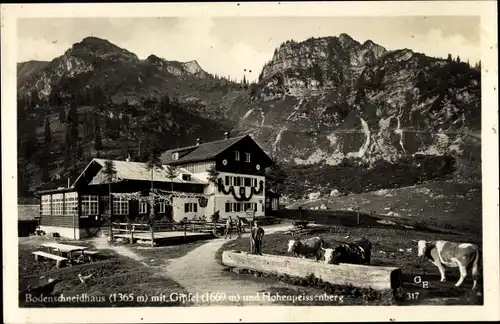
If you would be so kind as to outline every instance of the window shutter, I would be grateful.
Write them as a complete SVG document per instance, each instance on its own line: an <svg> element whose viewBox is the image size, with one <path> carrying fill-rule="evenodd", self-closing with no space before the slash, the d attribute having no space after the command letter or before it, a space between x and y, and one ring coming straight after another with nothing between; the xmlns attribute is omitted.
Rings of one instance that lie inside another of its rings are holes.
<svg viewBox="0 0 500 324"><path fill-rule="evenodd" d="M226 212L230 212L230 203L226 203L225 206L225 210Z"/></svg>
<svg viewBox="0 0 500 324"><path fill-rule="evenodd" d="M185 213L189 212L189 206L186 202L185 204L185 208L184 209Z"/></svg>
<svg viewBox="0 0 500 324"><path fill-rule="evenodd" d="M194 211L195 212L197 212L197 203L193 203Z"/></svg>

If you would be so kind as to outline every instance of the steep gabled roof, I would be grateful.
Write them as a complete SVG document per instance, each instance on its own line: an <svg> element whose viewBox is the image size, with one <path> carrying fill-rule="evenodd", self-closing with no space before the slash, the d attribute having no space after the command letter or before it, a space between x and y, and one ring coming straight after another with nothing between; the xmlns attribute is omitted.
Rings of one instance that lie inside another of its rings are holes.
<svg viewBox="0 0 500 324"><path fill-rule="evenodd" d="M112 160L114 164L117 172L117 178L120 180L134 180L151 181L151 171L147 169L147 163ZM169 179L164 165L161 169L155 169L153 176L155 182L166 182L183 183L202 184L206 184L207 182L194 176L191 172L183 168L175 168L178 172L177 177L173 179ZM93 177L99 170L105 166L106 159L102 159L94 158L76 180L73 185L74 186L83 178L87 170L92 166L93 171L91 171ZM182 179L182 174L187 174L192 175L190 181ZM91 179L86 178L90 181Z"/></svg>
<svg viewBox="0 0 500 324"><path fill-rule="evenodd" d="M249 135L240 136L231 138L217 141L204 143L197 145L175 149L169 150L165 152L161 155L161 159L162 163L168 164L172 164L192 162L202 161L211 159L215 157L230 147L243 139ZM177 152L181 153L179 159L175 160L172 158L172 154Z"/></svg>

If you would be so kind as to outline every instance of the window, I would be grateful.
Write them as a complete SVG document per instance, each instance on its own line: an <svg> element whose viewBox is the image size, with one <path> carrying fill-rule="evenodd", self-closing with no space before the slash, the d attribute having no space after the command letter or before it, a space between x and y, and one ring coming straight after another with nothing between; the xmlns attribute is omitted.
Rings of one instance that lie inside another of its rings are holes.
<svg viewBox="0 0 500 324"><path fill-rule="evenodd" d="M109 196L107 195L104 195L100 196L101 205L100 209L100 213L104 213L109 214L110 212Z"/></svg>
<svg viewBox="0 0 500 324"><path fill-rule="evenodd" d="M197 212L197 203L185 203L185 207L184 210L186 213L191 212Z"/></svg>
<svg viewBox="0 0 500 324"><path fill-rule="evenodd" d="M78 213L78 196L77 192L67 192L69 193L65 193L65 209L64 214L67 215L77 215Z"/></svg>
<svg viewBox="0 0 500 324"><path fill-rule="evenodd" d="M235 161L239 161L240 159L240 152L239 151L235 151Z"/></svg>
<svg viewBox="0 0 500 324"><path fill-rule="evenodd" d="M165 213L166 205L166 203L162 202L160 202L159 205L159 213Z"/></svg>
<svg viewBox="0 0 500 324"><path fill-rule="evenodd" d="M245 153L245 162L249 162L248 163L251 161L250 158L250 153Z"/></svg>
<svg viewBox="0 0 500 324"><path fill-rule="evenodd" d="M244 178L244 186L246 187L250 187L253 179L251 178Z"/></svg>
<svg viewBox="0 0 500 324"><path fill-rule="evenodd" d="M52 197L52 214L55 215L63 215L63 202L64 204L63 198L63 194L54 194Z"/></svg>
<svg viewBox="0 0 500 324"><path fill-rule="evenodd" d="M142 214L146 214L148 211L148 207L147 209L148 203L145 201L139 201L139 213Z"/></svg>
<svg viewBox="0 0 500 324"><path fill-rule="evenodd" d="M234 177L234 186L241 186L242 184L242 177Z"/></svg>
<svg viewBox="0 0 500 324"><path fill-rule="evenodd" d="M82 215L98 215L98 196L96 195L82 195L81 201Z"/></svg>
<svg viewBox="0 0 500 324"><path fill-rule="evenodd" d="M260 204L262 205L262 212L265 212L265 205L264 204Z"/></svg>
<svg viewBox="0 0 500 324"><path fill-rule="evenodd" d="M258 180L256 178L252 178L252 185L253 187L257 187L258 183Z"/></svg>
<svg viewBox="0 0 500 324"><path fill-rule="evenodd" d="M113 197L113 214L116 215L128 215L129 213L129 201L123 198L119 197Z"/></svg>
<svg viewBox="0 0 500 324"><path fill-rule="evenodd" d="M42 215L51 215L51 195L43 195L41 199L41 209Z"/></svg>
<svg viewBox="0 0 500 324"><path fill-rule="evenodd" d="M274 198L272 200L272 210L278 210L278 199Z"/></svg>
<svg viewBox="0 0 500 324"><path fill-rule="evenodd" d="M244 211L253 210L253 211L257 211L257 203L244 203Z"/></svg>
<svg viewBox="0 0 500 324"><path fill-rule="evenodd" d="M174 152L173 154L172 152L172 159L174 160L178 160L179 158L179 153L178 152Z"/></svg>
<svg viewBox="0 0 500 324"><path fill-rule="evenodd" d="M236 202L237 203L233 203L233 211L235 212L239 212L243 211L241 209L241 204Z"/></svg>
<svg viewBox="0 0 500 324"><path fill-rule="evenodd" d="M231 184L231 178L229 176L225 176L225 184L226 186L230 186Z"/></svg>
<svg viewBox="0 0 500 324"><path fill-rule="evenodd" d="M225 207L225 212L245 212L248 210L252 210L257 211L257 203L253 203L233 202L226 202Z"/></svg>
<svg viewBox="0 0 500 324"><path fill-rule="evenodd" d="M187 174L182 174L182 179L185 181L191 181L191 175Z"/></svg>

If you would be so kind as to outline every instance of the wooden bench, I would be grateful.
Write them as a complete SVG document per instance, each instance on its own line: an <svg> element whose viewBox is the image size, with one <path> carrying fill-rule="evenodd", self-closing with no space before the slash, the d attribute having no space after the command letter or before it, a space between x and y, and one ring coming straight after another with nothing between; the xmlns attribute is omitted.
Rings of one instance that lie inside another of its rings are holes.
<svg viewBox="0 0 500 324"><path fill-rule="evenodd" d="M293 226L299 228L306 228L308 226L309 222L310 221L302 220L295 220L297 221L293 221Z"/></svg>
<svg viewBox="0 0 500 324"><path fill-rule="evenodd" d="M85 250L83 254L84 255L88 258L86 259L91 262L95 261L96 254L100 253L98 252L100 251L91 251ZM76 255L80 255L78 259L78 260L82 262L84 261L82 257L82 251L73 251L75 252L71 252Z"/></svg>
<svg viewBox="0 0 500 324"><path fill-rule="evenodd" d="M61 268L63 264L65 264L68 259L68 258L63 257L45 252L41 251L36 251L31 253L35 255L35 261L38 261L40 256L41 257L42 257L55 260L58 262L56 264L57 268Z"/></svg>

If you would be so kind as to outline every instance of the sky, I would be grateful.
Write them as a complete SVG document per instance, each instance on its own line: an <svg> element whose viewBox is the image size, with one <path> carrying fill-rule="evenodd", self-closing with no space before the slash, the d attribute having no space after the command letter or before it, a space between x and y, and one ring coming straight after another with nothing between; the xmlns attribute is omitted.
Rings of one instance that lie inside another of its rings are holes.
<svg viewBox="0 0 500 324"><path fill-rule="evenodd" d="M245 76L249 80L257 79L263 65L271 59L275 48L285 41L291 39L301 41L313 37L336 36L345 32L361 43L369 39L389 50L407 48L431 56L446 58L449 53L473 64L480 60L480 16L336 17L204 17L118 18L26 18L18 19L17 28L17 61L40 60L49 61L61 55L74 44L89 36L103 38L136 54L141 60L152 54L169 60L186 61L196 60L205 71L240 80Z"/></svg>

